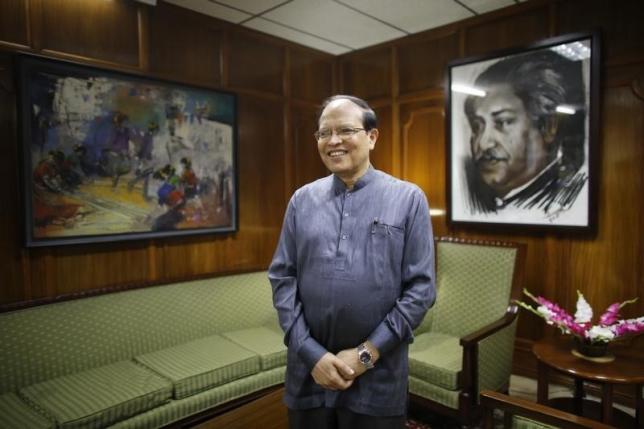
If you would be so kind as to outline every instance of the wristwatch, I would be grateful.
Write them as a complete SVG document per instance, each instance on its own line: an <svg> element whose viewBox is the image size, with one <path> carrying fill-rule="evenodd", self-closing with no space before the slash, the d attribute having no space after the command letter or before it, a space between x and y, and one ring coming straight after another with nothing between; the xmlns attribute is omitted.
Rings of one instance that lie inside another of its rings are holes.
<svg viewBox="0 0 644 429"><path fill-rule="evenodd" d="M366 369L370 369L374 367L372 354L367 347L364 342L357 347L358 359L366 368Z"/></svg>

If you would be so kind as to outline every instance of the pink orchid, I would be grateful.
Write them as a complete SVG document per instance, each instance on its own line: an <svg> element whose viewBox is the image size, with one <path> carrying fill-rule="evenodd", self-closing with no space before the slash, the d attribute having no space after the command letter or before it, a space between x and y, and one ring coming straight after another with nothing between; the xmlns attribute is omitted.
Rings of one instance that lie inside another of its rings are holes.
<svg viewBox="0 0 644 429"><path fill-rule="evenodd" d="M592 319L592 309L582 294L578 290L577 311L574 317L556 304L541 296L534 296L524 288L524 293L540 306L535 308L521 301L514 301L520 306L543 318L548 324L556 326L565 334L571 334L591 343L606 343L617 337L632 334L644 333L644 317L618 321L619 310L624 306L636 302L637 298L610 305L606 311L599 319L599 324L593 326Z"/></svg>
<svg viewBox="0 0 644 429"><path fill-rule="evenodd" d="M638 299L637 298L620 303L619 302L611 304L607 309L605 313L601 316L599 321L600 325L605 326L609 326L614 324L617 322L619 315L619 310L624 306L628 304L634 303Z"/></svg>

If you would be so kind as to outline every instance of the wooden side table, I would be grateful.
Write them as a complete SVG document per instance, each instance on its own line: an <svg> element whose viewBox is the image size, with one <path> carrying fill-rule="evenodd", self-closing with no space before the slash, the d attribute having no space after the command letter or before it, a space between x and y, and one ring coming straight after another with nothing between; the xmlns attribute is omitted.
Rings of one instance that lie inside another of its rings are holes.
<svg viewBox="0 0 644 429"><path fill-rule="evenodd" d="M602 393L600 418L602 422L623 427L622 417L626 416L626 421L631 420L627 414L613 408L613 387L617 384L634 385L636 394L636 415L635 424L637 428L644 428L642 413L644 412L644 402L642 398L642 386L644 382L644 362L631 358L619 356L611 363L597 363L588 361L573 355L571 342L558 341L543 341L535 343L532 350L538 361L538 384L537 399L538 403L546 405L549 403L548 394L548 377L551 370L555 371L573 378L575 387L572 412L581 416L586 410L587 405L584 401L584 382L590 382L600 385Z"/></svg>

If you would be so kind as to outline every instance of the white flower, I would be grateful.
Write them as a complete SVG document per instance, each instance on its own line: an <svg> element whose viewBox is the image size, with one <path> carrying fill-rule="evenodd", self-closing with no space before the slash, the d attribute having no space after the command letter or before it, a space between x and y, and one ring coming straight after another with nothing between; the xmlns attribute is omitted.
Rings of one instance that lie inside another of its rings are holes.
<svg viewBox="0 0 644 429"><path fill-rule="evenodd" d="M551 319L553 315L553 312L547 308L548 307L541 305L543 306L539 306L536 310L543 316L546 321L550 322Z"/></svg>
<svg viewBox="0 0 644 429"><path fill-rule="evenodd" d="M578 290L578 298L576 306L575 322L581 324L587 323L591 321L593 316L593 310L585 299L583 295Z"/></svg>
<svg viewBox="0 0 644 429"><path fill-rule="evenodd" d="M598 325L594 325L587 333L587 338L593 341L605 341L607 342L612 340L615 336L614 332L608 327L602 327Z"/></svg>

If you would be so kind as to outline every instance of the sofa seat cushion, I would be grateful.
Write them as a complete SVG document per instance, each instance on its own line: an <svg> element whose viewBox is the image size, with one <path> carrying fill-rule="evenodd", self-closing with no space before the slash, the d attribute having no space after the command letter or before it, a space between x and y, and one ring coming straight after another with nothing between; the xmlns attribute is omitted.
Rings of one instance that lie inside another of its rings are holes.
<svg viewBox="0 0 644 429"><path fill-rule="evenodd" d="M514 429L557 429L557 427L549 425L526 418L522 416L518 416L514 415L516 416L512 416L512 423L511 427Z"/></svg>
<svg viewBox="0 0 644 429"><path fill-rule="evenodd" d="M458 378L462 365L462 348L459 343L459 338L454 336L433 332L427 332L416 337L409 350L409 371L411 375L428 382L449 390L459 390Z"/></svg>
<svg viewBox="0 0 644 429"><path fill-rule="evenodd" d="M103 427L163 404L171 398L172 386L168 381L131 361L122 361L112 364L60 377L22 388L19 393L28 402L55 419L59 428L78 428Z"/></svg>
<svg viewBox="0 0 644 429"><path fill-rule="evenodd" d="M210 388L256 373L260 371L260 359L258 355L219 335L214 335L142 355L136 356L135 360L164 377L172 381L174 388L174 399L180 399Z"/></svg>
<svg viewBox="0 0 644 429"><path fill-rule="evenodd" d="M260 356L261 370L267 370L286 365L287 349L283 342L283 335L275 329L271 327L258 327L223 333L221 335L235 343L253 352Z"/></svg>
<svg viewBox="0 0 644 429"><path fill-rule="evenodd" d="M55 427L54 423L38 413L26 404L14 393L8 393L0 396L0 428L7 429L20 429L24 428L37 429L50 429Z"/></svg>

